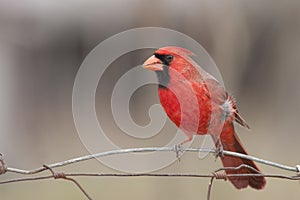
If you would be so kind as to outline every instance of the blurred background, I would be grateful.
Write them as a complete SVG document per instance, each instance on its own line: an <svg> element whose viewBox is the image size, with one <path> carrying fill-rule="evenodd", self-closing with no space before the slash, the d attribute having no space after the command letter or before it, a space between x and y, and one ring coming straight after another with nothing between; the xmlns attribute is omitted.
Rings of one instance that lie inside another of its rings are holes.
<svg viewBox="0 0 300 200"><path fill-rule="evenodd" d="M0 8L0 152L4 154L8 166L31 170L44 164L56 162L79 156L88 154L76 131L72 115L72 89L76 74L83 60L94 47L105 39L122 31L137 27L154 26L169 28L179 31L195 39L209 52L219 68L227 90L236 98L241 113L251 126L251 132L238 127L239 135L250 153L258 157L293 166L300 164L299 153L300 91L300 55L300 4L298 0L279 1L275 0L253 1L240 0L218 1L201 0L173 1L169 0L153 1L124 1L120 0L108 1L61 1L39 0L15 1L1 0ZM205 199L209 179L181 178L77 178L92 197L96 199ZM83 195L72 183L59 180L39 181L0 185L0 200L23 199L84 199ZM110 99L112 88L120 76L134 66L141 64L152 52L152 49L130 53L115 61L106 73L97 92L97 111L105 112L108 116L101 121L111 133L111 137L117 141L121 132L115 125L111 116ZM211 199L300 199L299 182L268 178L266 188L260 192L250 189L239 191L227 182L215 180ZM185 154L180 161L157 172L180 173L208 173L220 167L221 163L212 156L200 161L195 154ZM150 104L158 102L155 86L150 86L136 93L130 108L137 123L144 124L149 120L147 110ZM68 172L117 172L94 160L62 168L56 170ZM259 164L263 172L270 174L275 173L293 175L291 173ZM169 137L176 128L169 121L164 130L165 137ZM124 147L144 146L137 141L128 139ZM8 173L0 177L3 180L20 176ZM152 145L156 145L155 138Z"/></svg>

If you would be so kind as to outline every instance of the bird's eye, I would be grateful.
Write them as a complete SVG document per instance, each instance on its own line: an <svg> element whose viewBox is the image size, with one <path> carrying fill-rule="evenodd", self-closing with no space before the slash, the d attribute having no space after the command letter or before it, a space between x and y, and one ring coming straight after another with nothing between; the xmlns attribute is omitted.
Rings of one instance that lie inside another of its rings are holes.
<svg viewBox="0 0 300 200"><path fill-rule="evenodd" d="M173 56L171 55L166 55L165 58L168 63L169 63L173 60Z"/></svg>

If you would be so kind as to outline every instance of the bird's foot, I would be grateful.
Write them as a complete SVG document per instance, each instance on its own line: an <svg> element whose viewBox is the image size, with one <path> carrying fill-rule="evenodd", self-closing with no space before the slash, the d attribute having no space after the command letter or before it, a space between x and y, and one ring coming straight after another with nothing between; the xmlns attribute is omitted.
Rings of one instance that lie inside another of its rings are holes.
<svg viewBox="0 0 300 200"><path fill-rule="evenodd" d="M215 158L216 159L219 157L224 157L223 149L224 151L223 146L219 140L218 141L216 145L215 154L214 152Z"/></svg>
<svg viewBox="0 0 300 200"><path fill-rule="evenodd" d="M188 137L188 138L179 144L175 145L174 148L174 152L176 153L176 157L178 160L179 161L180 161L180 157L181 157L184 151L183 145L188 142L190 142L193 138L193 136L191 135L189 136Z"/></svg>
<svg viewBox="0 0 300 200"><path fill-rule="evenodd" d="M179 162L180 160L180 158L183 153L183 149L182 144L178 144L174 146L174 152L176 153L176 157L178 160Z"/></svg>

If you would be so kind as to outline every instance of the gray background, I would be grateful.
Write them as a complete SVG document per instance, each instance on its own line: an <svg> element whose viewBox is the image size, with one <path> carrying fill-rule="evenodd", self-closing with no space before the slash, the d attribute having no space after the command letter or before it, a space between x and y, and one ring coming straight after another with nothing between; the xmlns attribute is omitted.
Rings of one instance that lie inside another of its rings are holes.
<svg viewBox="0 0 300 200"><path fill-rule="evenodd" d="M298 156L300 134L298 133L300 92L299 87L300 63L299 16L300 2L296 0L282 1L273 0L255 1L238 0L220 1L120 1L52 1L48 0L19 2L5 0L0 2L0 128L0 150L4 155L9 166L28 169L35 168L45 163L51 163L87 154L77 135L72 116L72 89L77 70L85 57L98 43L114 34L131 28L147 26L160 26L183 32L196 40L206 48L218 66L227 89L237 99L239 110L252 128L251 132L238 128L238 132L248 151L253 155L293 166L300 163ZM169 178L79 178L79 180L94 199L205 199L209 179ZM141 63L152 53L152 49L130 53L115 61L107 71L97 92L97 111L107 113L107 117L101 119L111 139L123 147L154 146L162 145L172 137L175 128L169 121L160 136L147 141L141 141L128 137L119 130L112 120L109 108L111 91L118 78L130 68ZM74 185L68 182L48 180L36 182L0 185L0 199L83 199L84 197ZM299 183L290 181L269 178L266 188L259 192L249 189L241 191L235 190L228 182L216 181L212 193L212 199L299 199ZM180 163L176 163L158 172L191 173L209 173L221 166L220 161L215 162L212 155L200 161L195 154L185 154ZM130 107L134 119L141 125L148 123L147 111L150 105L157 102L156 90L155 86L149 86L136 92ZM116 172L95 161L90 161L61 169L65 171L80 172ZM291 174L268 166L259 165L265 173ZM12 173L0 177L0 180L15 177Z"/></svg>

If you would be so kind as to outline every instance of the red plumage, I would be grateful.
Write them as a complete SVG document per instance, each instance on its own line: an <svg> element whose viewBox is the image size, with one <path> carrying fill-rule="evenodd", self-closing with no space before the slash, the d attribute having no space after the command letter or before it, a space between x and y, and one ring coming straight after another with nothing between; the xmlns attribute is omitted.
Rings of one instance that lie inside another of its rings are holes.
<svg viewBox="0 0 300 200"><path fill-rule="evenodd" d="M158 92L161 104L169 118L187 135L187 138L182 144L192 140L193 136L197 134L203 135L210 134L217 145L221 143L224 150L227 150L247 154L235 132L233 123L234 121L247 128L249 127L237 111L236 105L232 97L227 93L222 85L211 75L205 71L192 60L189 56L194 54L188 50L178 47L165 47L157 50L144 64L144 68L154 70L157 74L159 82L159 87ZM259 177L251 176L249 177L230 177L229 179L237 189L246 188L248 185L256 189L262 189L266 183L265 177ZM249 160L224 155L221 159L224 167L236 167L242 164L248 165L260 171L254 162ZM226 174L239 174L256 173L246 168L233 171L226 170Z"/></svg>

